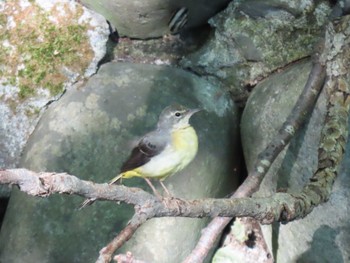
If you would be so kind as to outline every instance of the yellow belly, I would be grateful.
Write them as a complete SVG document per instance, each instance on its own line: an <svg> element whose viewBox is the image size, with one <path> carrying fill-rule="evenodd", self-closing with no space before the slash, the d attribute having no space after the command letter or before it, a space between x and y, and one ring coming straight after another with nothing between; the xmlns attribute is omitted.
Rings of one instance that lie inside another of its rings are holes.
<svg viewBox="0 0 350 263"><path fill-rule="evenodd" d="M192 126L186 127L188 128L178 130L172 133L172 143L174 148L177 153L181 156L180 169L181 170L189 164L194 158L197 152L198 148L198 138L196 133Z"/></svg>
<svg viewBox="0 0 350 263"><path fill-rule="evenodd" d="M171 137L172 143L165 148L162 153L158 155L153 157L149 162L137 168L130 171L125 172L120 176L124 178L139 177L154 178L158 179L163 180L167 177L181 170L187 166L194 158L197 152L198 148L198 139L195 130L190 126L183 129L180 129L172 132Z"/></svg>

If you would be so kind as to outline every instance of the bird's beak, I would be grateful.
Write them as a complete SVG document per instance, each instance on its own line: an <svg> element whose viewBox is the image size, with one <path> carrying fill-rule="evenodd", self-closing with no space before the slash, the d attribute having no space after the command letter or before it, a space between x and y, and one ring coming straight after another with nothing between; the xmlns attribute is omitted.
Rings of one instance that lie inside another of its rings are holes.
<svg viewBox="0 0 350 263"><path fill-rule="evenodd" d="M196 109L190 109L188 113L189 116L191 116L196 113L201 111L203 110L198 108Z"/></svg>

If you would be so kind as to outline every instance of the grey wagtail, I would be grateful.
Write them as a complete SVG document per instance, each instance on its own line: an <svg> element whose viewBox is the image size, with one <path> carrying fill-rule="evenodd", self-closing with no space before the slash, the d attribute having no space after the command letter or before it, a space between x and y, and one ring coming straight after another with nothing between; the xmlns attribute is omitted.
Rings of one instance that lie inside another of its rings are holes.
<svg viewBox="0 0 350 263"><path fill-rule="evenodd" d="M198 109L189 109L183 106L177 104L165 108L161 113L155 130L144 135L137 145L132 151L130 156L126 162L122 165L120 174L111 180L108 184L113 184L122 178L140 177L144 178L157 197L160 197L154 186L149 179L158 179L165 191L170 197L170 193L162 182L165 179L186 167L194 158L198 149L198 140L197 135L193 127L189 124L189 120L192 115L200 110ZM91 198L85 200L80 207L80 209L94 202L96 199Z"/></svg>

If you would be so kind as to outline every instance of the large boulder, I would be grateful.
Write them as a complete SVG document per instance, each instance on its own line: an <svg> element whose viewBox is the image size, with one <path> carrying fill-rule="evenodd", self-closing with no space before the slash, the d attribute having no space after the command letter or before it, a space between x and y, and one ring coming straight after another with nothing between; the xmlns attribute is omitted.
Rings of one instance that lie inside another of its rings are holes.
<svg viewBox="0 0 350 263"><path fill-rule="evenodd" d="M140 1L118 0L103 0L99 1L89 0L82 0L81 2L85 4L90 8L102 14L116 29L121 36L126 36L132 38L139 38L143 39L159 37L170 33L168 26L168 24L174 13L179 9L183 7L188 7L188 17L187 28L191 28L205 24L208 20L211 17L226 6L231 1L227 0L219 0L215 1L205 0L193 0L189 1L183 0L156 0Z"/></svg>
<svg viewBox="0 0 350 263"><path fill-rule="evenodd" d="M66 0L32 1L19 0L17 1L0 1L0 96L0 167L12 168L18 165L21 153L29 136L33 131L46 105L50 102L60 97L65 90L75 83L92 75L97 71L98 64L106 54L106 44L109 34L108 24L103 17L75 2ZM9 190L2 192L3 187L0 187L0 196L9 195Z"/></svg>
<svg viewBox="0 0 350 263"><path fill-rule="evenodd" d="M271 249L277 262L347 262L350 254L349 243L350 230L349 219L349 212L350 206L349 191L350 179L346 171L350 170L349 153L344 159L339 175L335 183L329 201L317 207L307 216L303 219L291 222L285 225L275 223L272 228L265 227L266 239L273 244ZM247 163L248 170L253 169L253 165L258 155L273 137L290 112L305 84L311 68L311 63L304 61L292 66L279 73L273 75L255 87L254 91L248 101L242 117L241 126L243 148ZM315 171L317 167L319 141L325 113L325 92L323 92L318 99L315 109L303 128L297 132L287 148L280 154L265 177L257 196L269 196L274 193L276 189L287 189L292 192L301 190ZM347 144L347 153L350 149L350 143Z"/></svg>
<svg viewBox="0 0 350 263"><path fill-rule="evenodd" d="M84 88L77 90L70 90L57 102L53 103L41 120L30 140L22 159L21 166L37 171L46 171L67 172L84 179L102 183L108 181L117 174L122 163L128 156L134 141L147 132L154 128L161 110L170 104L175 102L191 107L199 107L205 110L193 116L191 122L197 131L199 139L199 151L193 162L184 170L165 181L166 186L175 196L185 198L222 197L236 187L234 170L239 166L237 154L238 116L235 106L226 92L194 75L178 69L161 66L115 63L110 63L102 66L99 72L89 80ZM116 235L126 224L133 212L132 207L108 202L97 202L81 211L76 211L83 198L79 197L57 195L46 198L30 197L18 191L13 191L0 235L0 262L92 262L98 255L98 251ZM135 256L149 262L178 262L187 255L196 243L206 219L162 218L151 220L142 226L121 251L130 250ZM141 187L151 192L148 186L140 179L123 180L123 184Z"/></svg>

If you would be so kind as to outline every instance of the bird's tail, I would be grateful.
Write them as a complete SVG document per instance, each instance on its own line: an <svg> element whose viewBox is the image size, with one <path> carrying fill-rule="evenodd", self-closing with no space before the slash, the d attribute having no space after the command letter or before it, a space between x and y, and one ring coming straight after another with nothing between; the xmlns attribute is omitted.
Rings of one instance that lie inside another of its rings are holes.
<svg viewBox="0 0 350 263"><path fill-rule="evenodd" d="M78 210L80 210L87 206L88 206L95 202L96 198L88 198L90 199L86 199L79 207ZM123 173L120 174L111 180L108 184L110 185L115 183L123 177Z"/></svg>
<svg viewBox="0 0 350 263"><path fill-rule="evenodd" d="M79 207L78 210L80 210L87 206L91 205L96 199L97 198L88 198L90 199L86 199Z"/></svg>
<svg viewBox="0 0 350 263"><path fill-rule="evenodd" d="M111 180L110 181L108 184L110 185L115 183L121 179L123 177L124 173L120 173L119 175L115 177Z"/></svg>

